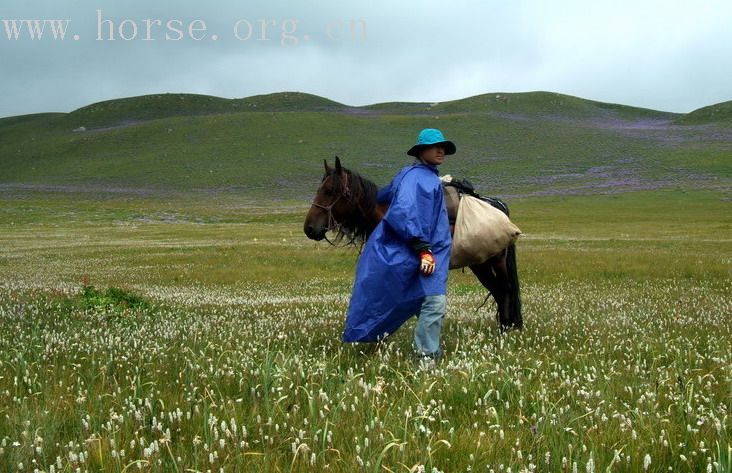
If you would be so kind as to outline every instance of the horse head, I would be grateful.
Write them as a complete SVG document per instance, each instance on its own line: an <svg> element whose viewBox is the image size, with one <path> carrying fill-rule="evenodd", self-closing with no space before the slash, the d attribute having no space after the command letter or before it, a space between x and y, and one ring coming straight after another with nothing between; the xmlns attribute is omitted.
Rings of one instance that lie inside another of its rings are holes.
<svg viewBox="0 0 732 473"><path fill-rule="evenodd" d="M341 231L341 227L349 222L357 209L356 204L352 198L352 192L349 181L350 172L342 167L339 157L335 157L335 167L332 167L324 160L325 172L305 221L304 231L308 238L318 241L325 239L327 231Z"/></svg>

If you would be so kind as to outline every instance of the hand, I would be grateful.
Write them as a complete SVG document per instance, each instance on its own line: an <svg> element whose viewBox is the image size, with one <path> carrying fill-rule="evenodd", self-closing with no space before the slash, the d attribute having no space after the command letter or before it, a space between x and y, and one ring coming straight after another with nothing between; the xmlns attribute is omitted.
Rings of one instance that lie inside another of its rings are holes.
<svg viewBox="0 0 732 473"><path fill-rule="evenodd" d="M432 275L435 269L436 263L433 254L429 251L420 251L420 266L419 270L424 276L428 276Z"/></svg>

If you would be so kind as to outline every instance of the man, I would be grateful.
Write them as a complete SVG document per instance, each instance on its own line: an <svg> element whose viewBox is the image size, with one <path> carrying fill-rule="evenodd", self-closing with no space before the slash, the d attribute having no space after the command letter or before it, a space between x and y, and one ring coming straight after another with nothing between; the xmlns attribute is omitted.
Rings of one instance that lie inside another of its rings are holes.
<svg viewBox="0 0 732 473"><path fill-rule="evenodd" d="M420 132L417 143L406 153L418 159L415 163L402 169L389 185L379 191L378 202L389 204L389 209L366 243L358 263L352 297L349 306L343 338L344 342L366 342L377 341L394 332L415 313L419 317L414 332L414 343L418 356L437 360L441 357L440 335L446 308L446 290L451 242L449 223L437 167L444 162L445 156L457 152L454 143L445 139L439 129L425 129Z"/></svg>

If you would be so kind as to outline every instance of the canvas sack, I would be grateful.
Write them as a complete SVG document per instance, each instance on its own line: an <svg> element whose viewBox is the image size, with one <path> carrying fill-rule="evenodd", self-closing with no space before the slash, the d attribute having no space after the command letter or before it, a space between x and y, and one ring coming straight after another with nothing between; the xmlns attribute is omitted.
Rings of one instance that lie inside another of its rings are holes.
<svg viewBox="0 0 732 473"><path fill-rule="evenodd" d="M521 232L519 228L511 222L505 214L488 203L471 196L463 195L460 201L455 226L451 252L450 269L457 268L481 263L494 256L515 242Z"/></svg>

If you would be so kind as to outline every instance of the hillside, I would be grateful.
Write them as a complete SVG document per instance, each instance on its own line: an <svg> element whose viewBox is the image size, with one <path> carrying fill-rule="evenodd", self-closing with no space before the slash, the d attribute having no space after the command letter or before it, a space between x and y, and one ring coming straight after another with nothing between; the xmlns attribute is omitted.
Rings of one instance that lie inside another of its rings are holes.
<svg viewBox="0 0 732 473"><path fill-rule="evenodd" d="M410 162L405 153L422 127L439 127L458 145L458 154L447 161L440 171L470 178L483 191L497 195L531 195L615 192L661 188L697 189L704 188L728 190L732 173L732 125L729 120L732 101L682 115L598 102L549 92L493 93L442 103L387 103L355 108L310 94L288 92L236 99L184 94L162 94L113 100L93 104L67 114L40 114L0 119L0 191L50 187L100 192L113 188L119 190L232 192L256 199L309 199L320 177L323 161L339 154L345 164L383 185L400 166Z"/></svg>
<svg viewBox="0 0 732 473"><path fill-rule="evenodd" d="M518 94L506 93L491 93L453 101L434 104L430 107L434 112L449 113L484 113L499 112L529 116L541 115L577 119L609 117L632 120L646 117L658 119L674 118L675 114L615 104L606 103L588 100L563 94L539 91Z"/></svg>
<svg viewBox="0 0 732 473"><path fill-rule="evenodd" d="M134 123L177 116L193 116L234 113L245 111L331 111L347 108L343 105L317 96L301 93L287 92L276 94L254 96L243 99L227 99L210 96L191 94L160 94L120 99L101 102L77 109L69 114L68 118L79 127L83 126L88 129Z"/></svg>
<svg viewBox="0 0 732 473"><path fill-rule="evenodd" d="M732 126L732 101L729 101L701 108L679 117L675 123L690 125L696 124L725 123L730 126Z"/></svg>

